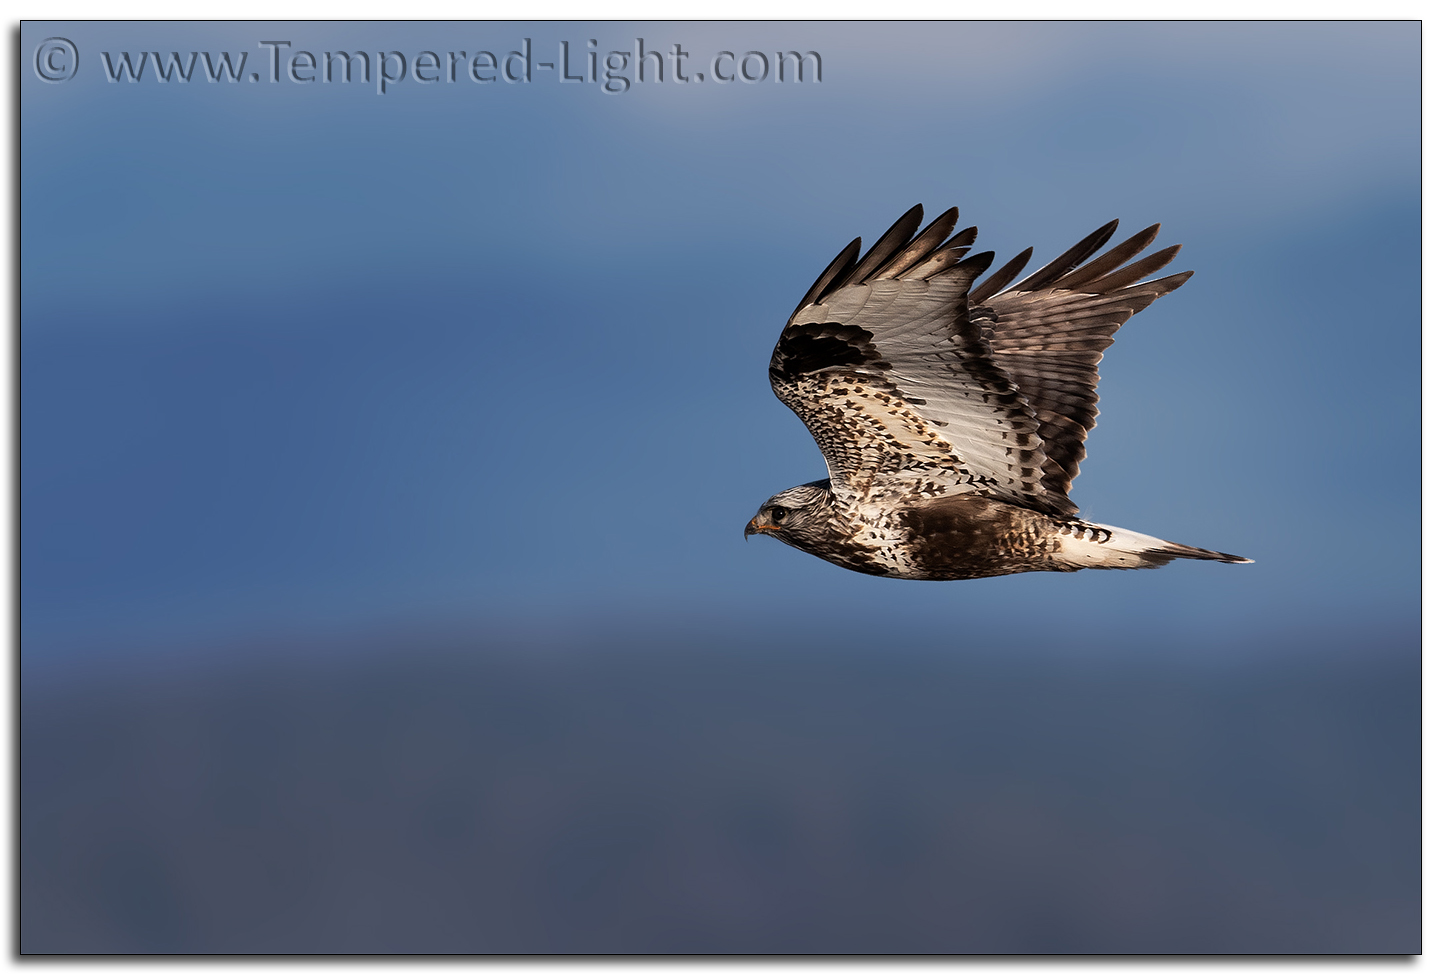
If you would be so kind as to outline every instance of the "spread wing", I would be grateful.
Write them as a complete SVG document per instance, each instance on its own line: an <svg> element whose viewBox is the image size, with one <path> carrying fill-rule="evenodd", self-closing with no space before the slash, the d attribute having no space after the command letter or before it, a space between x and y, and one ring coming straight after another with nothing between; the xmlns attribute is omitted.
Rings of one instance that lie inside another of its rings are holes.
<svg viewBox="0 0 1442 975"><path fill-rule="evenodd" d="M1001 292L1031 257L1028 250L979 286L972 286L994 257L990 252L965 258L977 231L972 227L948 238L958 216L954 207L919 234L921 206L909 210L859 261L860 239L846 247L808 291L779 338L769 367L773 390L807 425L825 456L833 490L842 496L914 499L960 493L984 494L1060 515L1077 511L1066 495L1084 452L1081 441L1096 422L1095 367L1121 321L1185 280L1186 274L1133 287L1134 282L1172 258L1175 247L1117 270L1156 236L1153 227L1085 266L1079 266L1108 240L1116 223L1102 229L1011 290Z"/></svg>
<svg viewBox="0 0 1442 975"><path fill-rule="evenodd" d="M1118 225L1114 220L1017 285L1003 291L1030 258L1030 248L969 293L969 314L990 346L992 360L1008 374L1035 413L1046 456L1042 482L1051 497L1065 499L1085 454L1084 441L1097 419L1097 366L1121 324L1157 299L1181 286L1193 273L1188 271L1137 284L1172 261L1181 246L1173 244L1129 265L1125 264L1153 242L1161 226L1156 223L1088 263L1082 264L1107 242Z"/></svg>

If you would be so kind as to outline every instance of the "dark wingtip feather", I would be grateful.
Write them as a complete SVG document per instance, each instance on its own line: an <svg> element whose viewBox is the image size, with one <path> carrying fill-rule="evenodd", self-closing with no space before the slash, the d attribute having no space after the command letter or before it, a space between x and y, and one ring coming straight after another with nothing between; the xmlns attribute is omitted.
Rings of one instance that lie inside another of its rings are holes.
<svg viewBox="0 0 1442 975"><path fill-rule="evenodd" d="M988 268L995 258L995 253L991 251L986 251L971 256L961 261L947 271L948 275L956 274L965 275L967 285Z"/></svg>
<svg viewBox="0 0 1442 975"><path fill-rule="evenodd" d="M831 287L833 282L842 277L853 267L860 252L861 238L857 236L833 260L810 287L801 301L793 312L792 317L803 308L819 300Z"/></svg>
<svg viewBox="0 0 1442 975"><path fill-rule="evenodd" d="M975 241L977 234L977 227L969 227L957 233L934 249L927 255L910 266L903 272L896 274L897 278L911 280L927 280L955 265L969 250L969 245Z"/></svg>
<svg viewBox="0 0 1442 975"><path fill-rule="evenodd" d="M1179 288L1195 274L1194 270L1182 271L1157 280L1151 284L1159 290L1157 292L1159 296L1167 294Z"/></svg>
<svg viewBox="0 0 1442 975"><path fill-rule="evenodd" d="M958 247L969 246L975 242L978 234L978 229L975 225L961 230L941 246L946 247Z"/></svg>
<svg viewBox="0 0 1442 975"><path fill-rule="evenodd" d="M1099 294L1104 294L1130 286L1170 263L1181 249L1181 245L1171 245L1107 275L1088 282L1085 287L1086 291Z"/></svg>
<svg viewBox="0 0 1442 975"><path fill-rule="evenodd" d="M874 272L887 263L910 242L921 224L924 213L922 205L918 204L907 211L866 253L840 284L845 285L863 282Z"/></svg>
<svg viewBox="0 0 1442 975"><path fill-rule="evenodd" d="M954 245L955 239L942 243L954 226L959 216L959 210L953 206L938 217L882 267L870 276L874 279L893 279L902 277L935 254L939 250L944 250Z"/></svg>
<svg viewBox="0 0 1442 975"><path fill-rule="evenodd" d="M970 292L967 299L973 303L987 300L1004 289L1028 263L1033 253L1033 248L1028 247Z"/></svg>
<svg viewBox="0 0 1442 975"><path fill-rule="evenodd" d="M1015 286L1012 290L1021 291L1034 291L1052 286L1057 280L1074 270L1105 244L1114 233L1119 225L1119 219L1114 219L1071 247L1060 256Z"/></svg>
<svg viewBox="0 0 1442 975"><path fill-rule="evenodd" d="M1160 223L1155 223L1095 259L1057 280L1052 286L1058 290L1091 291L1088 285L1118 268L1141 252L1155 240L1160 228Z"/></svg>

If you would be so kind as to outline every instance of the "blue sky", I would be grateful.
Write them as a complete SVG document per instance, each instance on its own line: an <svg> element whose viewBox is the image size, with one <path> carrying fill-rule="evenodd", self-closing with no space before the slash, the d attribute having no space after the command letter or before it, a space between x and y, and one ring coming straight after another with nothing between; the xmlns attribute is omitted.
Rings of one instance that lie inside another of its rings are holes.
<svg viewBox="0 0 1442 975"><path fill-rule="evenodd" d="M1080 618L1116 630L1213 636L1416 624L1420 611L1420 28L1415 24L204 24L28 24L21 29L21 619L25 662L264 632L337 633L385 623L500 621L525 629L598 620L753 623L821 631L906 617L936 631L1035 634ZM771 492L825 475L819 451L766 385L765 363L786 315L821 268L854 235L869 242L918 201L933 215L954 204L1002 259L1031 244L1042 261L1115 216L1126 234L1158 220L1193 280L1125 326L1101 367L1101 417L1072 496L1092 519L1257 559L1251 567L1183 563L1150 573L1037 574L943 585L863 578L763 539L742 544L743 524ZM492 52L520 49L524 37L540 53L681 45L702 66L718 51L816 50L824 63L821 83L643 83L617 95L534 71L531 83L350 85L270 82L267 41L289 40L292 51ZM260 82L107 82L101 52L246 52ZM74 43L80 70L59 84L36 77L32 52L52 35Z"/></svg>

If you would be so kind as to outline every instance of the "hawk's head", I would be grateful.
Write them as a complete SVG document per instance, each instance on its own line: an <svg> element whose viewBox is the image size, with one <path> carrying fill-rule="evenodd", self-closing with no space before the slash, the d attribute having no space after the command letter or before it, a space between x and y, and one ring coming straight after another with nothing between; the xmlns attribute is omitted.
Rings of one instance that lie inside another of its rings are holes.
<svg viewBox="0 0 1442 975"><path fill-rule="evenodd" d="M831 539L835 532L831 519L831 493L828 481L823 480L791 488L776 494L763 504L755 516L746 526L745 535L762 534L769 535L804 551L813 552Z"/></svg>

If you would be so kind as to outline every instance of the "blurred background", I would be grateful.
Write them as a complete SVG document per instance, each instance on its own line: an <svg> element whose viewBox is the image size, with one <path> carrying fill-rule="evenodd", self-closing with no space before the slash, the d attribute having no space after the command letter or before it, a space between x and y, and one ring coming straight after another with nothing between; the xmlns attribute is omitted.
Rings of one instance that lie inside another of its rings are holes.
<svg viewBox="0 0 1442 975"><path fill-rule="evenodd" d="M1420 949L1420 27L1416 24L25 23L20 30L20 948L27 952L1413 952ZM1115 216L1125 236L1157 220L1195 278L1126 326L1101 367L1101 417L1073 495L1087 518L1256 559L1255 566L1179 563L1156 572L1040 574L934 585L862 577L740 530L770 493L826 473L810 435L769 392L765 363L786 316L818 272L855 235L868 244L917 201L933 216L953 204L1001 259L1034 244L1038 265ZM634 49L638 39L707 73L717 52L817 51L821 81L696 82L563 84L540 63ZM402 81L376 91L380 53L522 52L530 39L530 82ZM372 83L292 82L289 57L371 51ZM159 58L202 52L188 82L118 65ZM239 82L205 79L222 52L248 57ZM35 52L57 36L73 45L36 68Z"/></svg>

